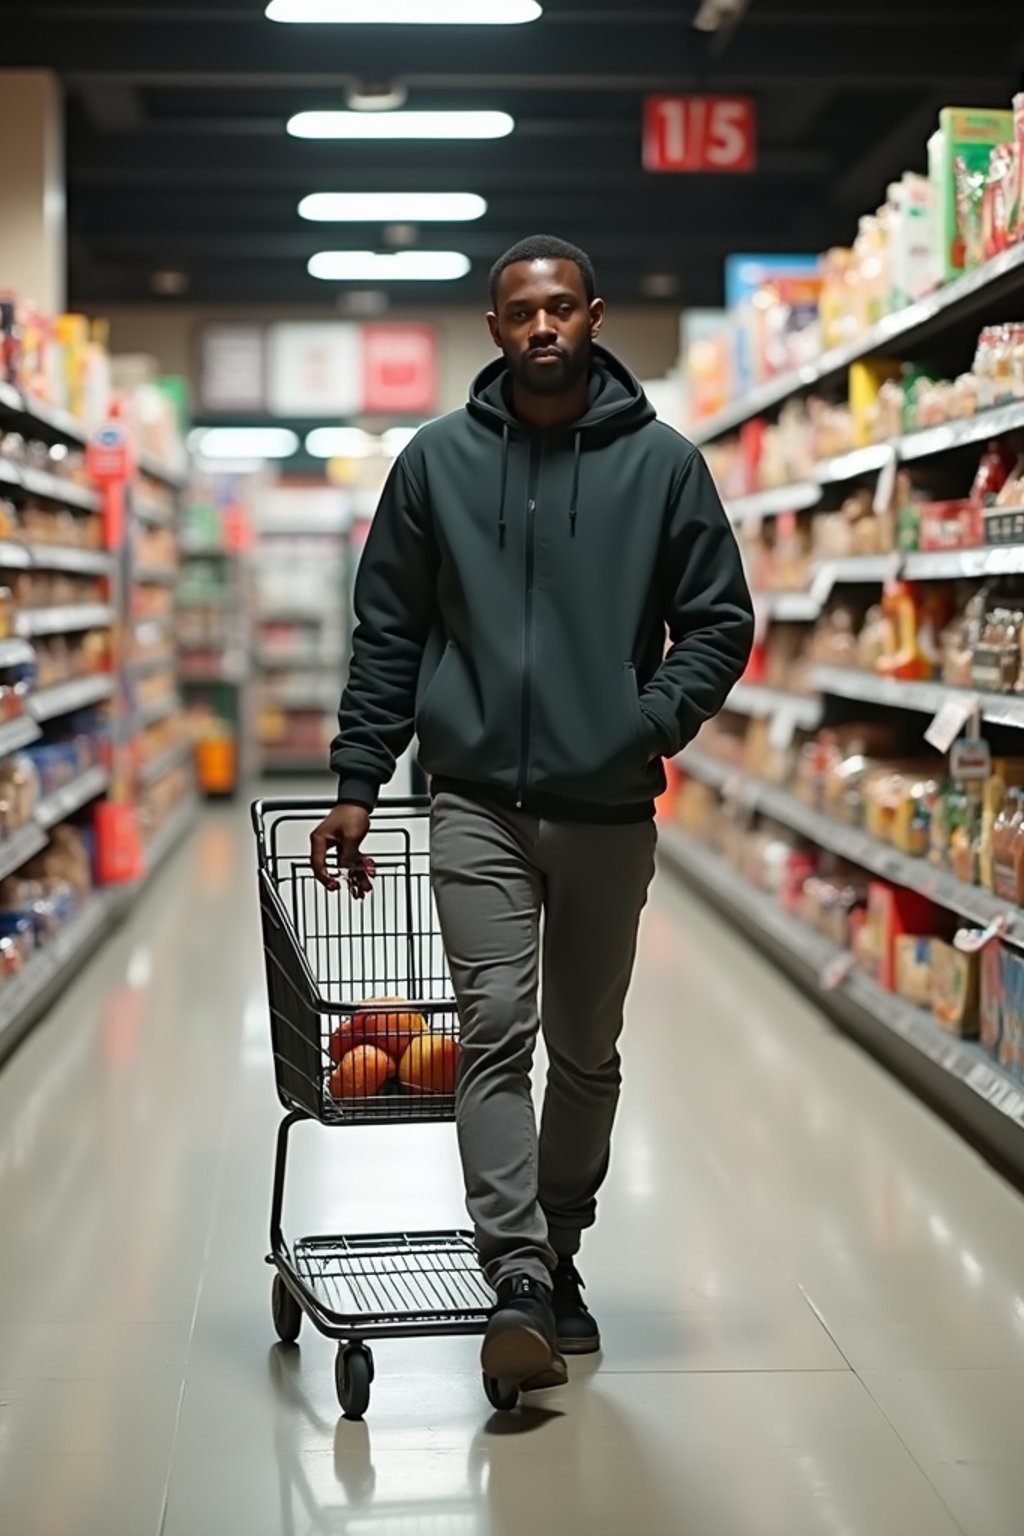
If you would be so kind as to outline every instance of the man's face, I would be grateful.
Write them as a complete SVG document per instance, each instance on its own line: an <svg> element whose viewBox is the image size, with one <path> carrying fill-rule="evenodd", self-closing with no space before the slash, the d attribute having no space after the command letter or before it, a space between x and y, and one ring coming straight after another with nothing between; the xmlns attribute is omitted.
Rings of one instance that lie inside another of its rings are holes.
<svg viewBox="0 0 1024 1536"><path fill-rule="evenodd" d="M568 391L588 372L592 342L603 322L604 306L600 299L588 303L581 271L573 261L546 259L512 264L501 274L496 310L487 316L492 339L503 352L516 385L534 394L552 396Z"/></svg>

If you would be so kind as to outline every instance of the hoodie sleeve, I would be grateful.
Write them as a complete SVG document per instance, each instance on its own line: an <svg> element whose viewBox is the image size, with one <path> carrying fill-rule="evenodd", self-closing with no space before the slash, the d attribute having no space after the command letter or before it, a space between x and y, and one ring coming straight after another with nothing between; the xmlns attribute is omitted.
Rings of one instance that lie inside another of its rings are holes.
<svg viewBox="0 0 1024 1536"><path fill-rule="evenodd" d="M421 661L435 611L438 561L427 500L409 465L406 454L395 462L384 488L359 565L354 598L356 622L348 680L339 709L339 732L332 745L330 763L339 780L338 801L359 804L372 811L382 786L392 778L398 757L408 747L414 732L415 697Z"/></svg>
<svg viewBox="0 0 1024 1536"><path fill-rule="evenodd" d="M736 540L702 455L694 449L683 465L667 516L664 540L666 618L671 644L664 660L641 696L641 708L651 727L652 742L665 756L673 756L694 738L703 723L720 711L730 691L746 669L754 634L753 608Z"/></svg>

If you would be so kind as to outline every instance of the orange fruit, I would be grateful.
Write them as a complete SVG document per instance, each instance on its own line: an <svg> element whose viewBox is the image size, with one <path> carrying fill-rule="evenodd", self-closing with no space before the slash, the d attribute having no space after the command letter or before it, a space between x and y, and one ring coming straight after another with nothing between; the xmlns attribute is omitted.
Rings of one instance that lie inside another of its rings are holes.
<svg viewBox="0 0 1024 1536"><path fill-rule="evenodd" d="M396 1064L407 1050L413 1039L428 1028L422 1015L404 1008L385 1008L384 1005L406 1004L406 1000L402 998L369 999L361 1005L352 1022L354 1036L386 1052Z"/></svg>
<svg viewBox="0 0 1024 1536"><path fill-rule="evenodd" d="M402 1084L413 1092L443 1094L454 1094L457 1076L460 1044L453 1037L441 1034L423 1033L413 1039L402 1057L399 1067L399 1077Z"/></svg>
<svg viewBox="0 0 1024 1536"><path fill-rule="evenodd" d="M393 1065L389 1056L375 1047L366 1044L357 1046L345 1054L331 1075L330 1090L333 1097L341 1099L370 1097L378 1093L393 1071Z"/></svg>
<svg viewBox="0 0 1024 1536"><path fill-rule="evenodd" d="M365 1042L361 1031L357 1033L354 1018L344 1018L333 1031L330 1038L330 1056L335 1063L339 1063L344 1055L358 1044Z"/></svg>

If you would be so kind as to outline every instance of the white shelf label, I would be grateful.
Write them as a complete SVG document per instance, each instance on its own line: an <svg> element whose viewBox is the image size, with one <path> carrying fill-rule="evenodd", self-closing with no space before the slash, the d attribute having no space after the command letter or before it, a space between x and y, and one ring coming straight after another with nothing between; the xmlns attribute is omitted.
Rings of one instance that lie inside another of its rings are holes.
<svg viewBox="0 0 1024 1536"><path fill-rule="evenodd" d="M949 698L942 705L926 731L924 739L941 753L947 753L955 740L970 719L979 709L979 700L973 695L965 693L962 698Z"/></svg>

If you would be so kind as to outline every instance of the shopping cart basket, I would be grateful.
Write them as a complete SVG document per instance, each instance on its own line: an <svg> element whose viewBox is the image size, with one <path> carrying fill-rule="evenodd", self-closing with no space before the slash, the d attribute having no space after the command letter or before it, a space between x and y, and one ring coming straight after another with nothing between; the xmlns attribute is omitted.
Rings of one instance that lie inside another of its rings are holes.
<svg viewBox="0 0 1024 1536"><path fill-rule="evenodd" d="M495 1299L477 1264L472 1233L457 1230L348 1236L310 1236L286 1244L281 1226L289 1133L303 1119L329 1126L379 1126L454 1120L459 1024L429 881L427 800L384 801L375 814L363 851L377 866L371 893L361 902L352 898L346 884L329 893L315 881L309 857L309 834L333 806L328 800L274 798L253 804L272 1044L278 1094L286 1113L279 1127L271 1209L269 1262L275 1269L272 1291L273 1321L281 1342L296 1342L304 1313L324 1336L338 1341L335 1375L339 1401L346 1417L360 1419L367 1410L375 1368L368 1339L483 1332ZM494 1408L509 1411L518 1401L518 1386L484 1377L485 1393Z"/></svg>

